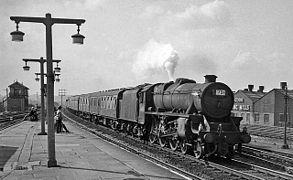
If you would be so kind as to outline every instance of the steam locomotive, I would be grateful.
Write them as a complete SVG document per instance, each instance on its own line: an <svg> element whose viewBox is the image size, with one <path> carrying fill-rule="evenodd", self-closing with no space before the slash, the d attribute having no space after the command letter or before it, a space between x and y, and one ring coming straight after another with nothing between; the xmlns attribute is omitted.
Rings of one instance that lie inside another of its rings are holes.
<svg viewBox="0 0 293 180"><path fill-rule="evenodd" d="M242 117L235 117L231 116L231 112L234 102L234 95L232 91L226 84L216 81L217 76L213 75L205 75L205 83L199 83L190 79L181 78L166 83L144 84L134 87L108 90L73 96L66 100L66 105L69 110L90 121L97 123L101 123L114 129L128 133L154 143L158 142L161 147L169 146L174 151L180 149L182 153L193 152L196 158L208 157L215 155L230 158L234 155L236 147L241 147L241 143L249 143L251 138L244 128L241 132L239 128Z"/></svg>

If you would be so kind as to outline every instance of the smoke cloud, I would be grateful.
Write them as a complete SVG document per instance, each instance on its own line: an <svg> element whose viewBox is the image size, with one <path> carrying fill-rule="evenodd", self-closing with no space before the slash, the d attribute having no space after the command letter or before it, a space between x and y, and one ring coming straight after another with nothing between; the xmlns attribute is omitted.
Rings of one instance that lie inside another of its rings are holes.
<svg viewBox="0 0 293 180"><path fill-rule="evenodd" d="M176 67L178 63L179 57L177 53L170 44L165 44L157 42L152 39L146 43L143 49L138 52L133 65L132 70L138 77L144 79L150 76L163 70L167 71L169 79L170 80L174 81L174 75Z"/></svg>
<svg viewBox="0 0 293 180"><path fill-rule="evenodd" d="M159 75L158 71L161 67L168 72L169 80L174 80L175 68L177 77L189 77L193 78L196 76L208 73L215 73L222 68L225 68L231 53L235 48L231 45L234 40L232 29L228 28L233 25L229 7L224 1L216 0L200 5L193 4L179 8L170 10L159 6L152 6L146 7L139 17L144 21L148 21L153 25L148 30L149 34L153 39L148 41L142 49L138 52L133 70L140 78L150 76ZM176 67L179 59L178 54L180 54L180 67ZM167 42L171 44L163 44L158 42ZM176 51L170 46L176 47Z"/></svg>

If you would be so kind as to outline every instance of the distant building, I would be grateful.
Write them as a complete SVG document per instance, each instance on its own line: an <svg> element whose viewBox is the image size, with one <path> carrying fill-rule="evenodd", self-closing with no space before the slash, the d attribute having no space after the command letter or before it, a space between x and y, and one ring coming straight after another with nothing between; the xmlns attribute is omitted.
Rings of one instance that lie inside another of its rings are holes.
<svg viewBox="0 0 293 180"><path fill-rule="evenodd" d="M260 125L271 126L284 126L284 122L285 98L286 90L281 88L277 89L278 88L273 89L268 92L264 92L264 87L260 85L258 91L253 91L253 85L248 85L248 89L242 90L238 90L234 95L234 104L232 112L233 116L242 117L243 119L240 124ZM293 127L293 90L287 90L287 122L288 127Z"/></svg>
<svg viewBox="0 0 293 180"><path fill-rule="evenodd" d="M232 114L235 116L244 118L243 119L241 122L241 124L258 124L259 118L258 113L255 112L255 103L262 97L266 94L264 91L264 86L259 86L259 88L257 91L253 91L254 86L252 85L248 85L248 89L240 90L237 91L234 95L234 105L232 110Z"/></svg>
<svg viewBox="0 0 293 180"><path fill-rule="evenodd" d="M8 86L7 98L6 96L3 101L5 111L24 111L28 110L28 88L22 84L17 81L12 84Z"/></svg>
<svg viewBox="0 0 293 180"><path fill-rule="evenodd" d="M258 114L259 118L259 123L257 123L263 125L276 126L284 126L284 122L285 98L285 90L281 89L272 89L272 90L268 92L268 93L255 103L255 112ZM293 116L293 90L288 90L287 97L287 124L289 127L293 127L292 120L291 120Z"/></svg>

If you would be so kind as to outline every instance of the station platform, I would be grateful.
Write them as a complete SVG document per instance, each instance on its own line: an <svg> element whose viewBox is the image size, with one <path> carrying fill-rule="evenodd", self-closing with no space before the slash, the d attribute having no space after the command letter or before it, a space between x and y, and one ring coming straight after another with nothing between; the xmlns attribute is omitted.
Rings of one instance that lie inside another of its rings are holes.
<svg viewBox="0 0 293 180"><path fill-rule="evenodd" d="M36 135L41 131L40 122L25 121L20 124L1 131L0 132L0 179L7 180L29 180L33 179L58 180L79 180L86 179L111 180L178 180L186 178L168 169L155 164L105 141L79 128L67 121L63 121L71 133L63 133L55 134L55 139L56 159L59 167L47 167L48 157L47 135Z"/></svg>

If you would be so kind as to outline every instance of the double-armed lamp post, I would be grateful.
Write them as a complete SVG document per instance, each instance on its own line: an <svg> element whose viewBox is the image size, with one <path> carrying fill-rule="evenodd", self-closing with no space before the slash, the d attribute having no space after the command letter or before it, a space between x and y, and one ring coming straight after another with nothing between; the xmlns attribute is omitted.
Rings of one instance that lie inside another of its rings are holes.
<svg viewBox="0 0 293 180"><path fill-rule="evenodd" d="M21 22L40 23L46 26L46 52L47 74L47 109L48 131L48 167L57 167L57 162L55 154L55 141L54 122L53 117L54 119L54 76L52 62L53 62L52 57L53 56L52 51L52 26L55 24L76 24L78 27L77 34L72 35L73 43L79 44L83 44L84 36L79 34L80 28L79 30L80 25L86 21L83 19L77 19L55 18L51 18L51 14L47 13L45 17L31 17L15 16L11 16L10 19L16 23L16 31L10 33L12 37L12 41L23 41L24 33L18 30L19 26L17 25Z"/></svg>
<svg viewBox="0 0 293 180"><path fill-rule="evenodd" d="M47 60L42 58L44 57L39 58L41 59L23 59L24 63L25 61L25 66L23 66L24 71L29 71L30 67L27 64L27 62L35 62L40 63L40 68L41 86L41 132L37 134L39 135L47 135L47 133L45 131L45 108L44 101L45 103L44 96L45 92L44 83L44 64L46 61ZM52 62L57 62L57 67L53 68L55 69L55 72L60 72L61 68L59 66L58 68L58 63L62 61L60 60L52 60ZM36 80L38 81L37 77Z"/></svg>

